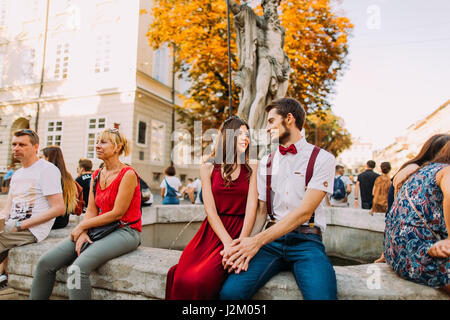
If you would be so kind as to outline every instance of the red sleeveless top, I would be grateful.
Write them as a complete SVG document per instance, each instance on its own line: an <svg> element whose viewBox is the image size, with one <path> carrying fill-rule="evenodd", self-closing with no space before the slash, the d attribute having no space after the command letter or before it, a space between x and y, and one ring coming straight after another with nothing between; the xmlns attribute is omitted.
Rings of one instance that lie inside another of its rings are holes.
<svg viewBox="0 0 450 320"><path fill-rule="evenodd" d="M221 165L215 165L211 175L211 186L214 197L216 207L218 214L223 214L244 215L245 213L247 198L249 187L249 179L248 175L249 173L245 166L241 164L240 173L238 177L234 180L231 183L227 188L225 185L225 181L222 176L221 169Z"/></svg>
<svg viewBox="0 0 450 320"><path fill-rule="evenodd" d="M96 188L95 203L99 210L99 215L103 214L110 211L114 208L114 203L116 199L120 183L124 175L127 171L132 170L136 174L136 178L139 179L137 173L135 171L132 167L128 166L122 169L117 176L109 186L103 190L101 188L98 182ZM127 210L120 220L125 223L132 222L138 220L141 216L141 210L140 206L141 202L141 196L140 191L139 180L134 192L133 197L129 206ZM135 229L140 232L142 231L142 220L140 220L136 223L129 226ZM93 175L94 179L98 174L100 170L96 170Z"/></svg>

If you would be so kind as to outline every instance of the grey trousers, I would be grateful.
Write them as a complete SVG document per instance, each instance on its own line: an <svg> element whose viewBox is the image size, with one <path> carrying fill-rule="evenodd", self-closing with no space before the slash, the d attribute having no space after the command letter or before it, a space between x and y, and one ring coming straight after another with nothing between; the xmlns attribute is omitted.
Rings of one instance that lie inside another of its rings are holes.
<svg viewBox="0 0 450 320"><path fill-rule="evenodd" d="M55 247L41 256L37 264L34 274L30 296L30 300L38 300L49 299L52 293L57 271L61 268L70 265L68 269L68 274L70 279L71 274L75 275L79 274L80 279L75 279L74 283L68 281L67 284L69 299L74 300L87 300L91 299L91 289L89 277L90 273L106 262L112 259L132 251L136 249L140 243L140 235L138 231L128 226L118 229L107 236L93 243L78 256L75 250L75 243L68 238L61 242Z"/></svg>

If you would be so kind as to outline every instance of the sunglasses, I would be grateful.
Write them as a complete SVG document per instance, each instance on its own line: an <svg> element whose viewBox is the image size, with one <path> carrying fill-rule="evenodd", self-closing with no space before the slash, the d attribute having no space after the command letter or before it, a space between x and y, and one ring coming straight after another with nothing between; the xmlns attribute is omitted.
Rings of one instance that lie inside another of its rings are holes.
<svg viewBox="0 0 450 320"><path fill-rule="evenodd" d="M116 128L112 128L114 129L108 129L108 132L112 133L117 134L119 139L120 143L122 143L122 140L118 129Z"/></svg>

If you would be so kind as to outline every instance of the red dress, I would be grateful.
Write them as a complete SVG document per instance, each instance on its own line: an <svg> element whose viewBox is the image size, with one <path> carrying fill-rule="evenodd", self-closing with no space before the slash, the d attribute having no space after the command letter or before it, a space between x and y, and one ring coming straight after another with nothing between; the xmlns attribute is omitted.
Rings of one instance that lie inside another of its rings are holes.
<svg viewBox="0 0 450 320"><path fill-rule="evenodd" d="M122 168L118 175L108 187L102 190L100 186L101 183L97 183L96 193L95 198L95 203L99 210L99 215L110 211L114 208L114 204L116 199L119 187L123 177L128 170L132 170L136 175L137 179L139 179L137 174L132 167L127 166L127 167ZM134 191L132 200L127 210L120 220L125 223L132 222L138 220L141 216L141 210L140 208L141 198L139 182ZM142 230L142 220L140 220L136 223L129 226L135 229L139 232L143 231ZM94 179L100 171L96 170L93 175Z"/></svg>
<svg viewBox="0 0 450 320"><path fill-rule="evenodd" d="M166 299L173 300L197 300L218 299L220 291L227 275L222 265L222 257L219 252L223 249L223 244L205 218L199 230L183 251L178 264L172 267L167 274L166 291ZM225 183L222 177L220 165L215 165L211 177L211 186L216 208L223 225L233 239L238 238L243 225L249 185L248 171L242 164L239 176L229 187L225 187Z"/></svg>

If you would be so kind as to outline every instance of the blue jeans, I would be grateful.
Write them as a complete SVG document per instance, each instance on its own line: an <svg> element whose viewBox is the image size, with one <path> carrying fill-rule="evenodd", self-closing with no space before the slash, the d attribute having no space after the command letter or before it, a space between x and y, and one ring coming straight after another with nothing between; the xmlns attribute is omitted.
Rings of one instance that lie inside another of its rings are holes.
<svg viewBox="0 0 450 320"><path fill-rule="evenodd" d="M254 257L250 260L248 271L243 271L239 274L232 273L226 281L220 293L220 299L225 300L246 300L251 299L260 288L275 275L284 270L292 270L298 286L305 300L337 300L337 289L335 272L325 252L325 248L322 242L321 236L313 234L306 234L291 232L268 244L262 247Z"/></svg>
<svg viewBox="0 0 450 320"><path fill-rule="evenodd" d="M163 205L178 204L180 203L179 199L176 197L165 196L162 202Z"/></svg>

